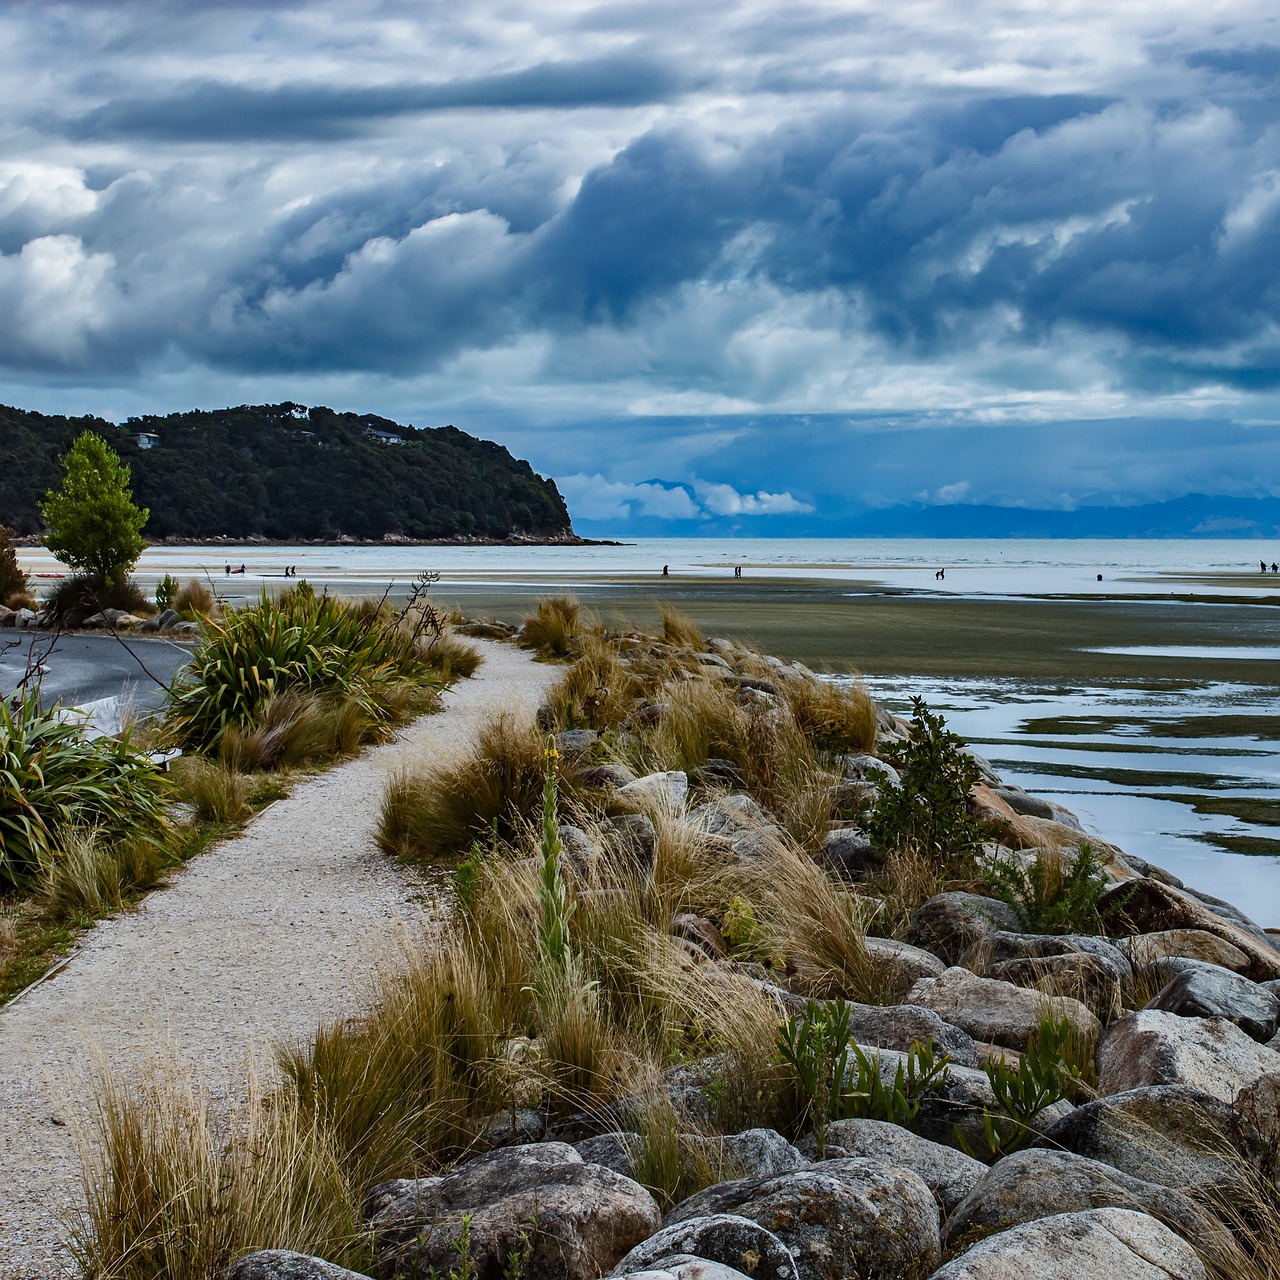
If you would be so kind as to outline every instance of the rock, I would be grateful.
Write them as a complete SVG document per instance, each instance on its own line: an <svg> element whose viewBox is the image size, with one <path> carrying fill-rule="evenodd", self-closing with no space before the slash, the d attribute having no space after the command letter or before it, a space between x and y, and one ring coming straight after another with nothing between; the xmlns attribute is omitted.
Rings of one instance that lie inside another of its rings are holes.
<svg viewBox="0 0 1280 1280"><path fill-rule="evenodd" d="M657 844L657 831L651 819L646 814L625 814L607 818L601 825L601 833L607 852L637 873L647 875L652 872L655 864Z"/></svg>
<svg viewBox="0 0 1280 1280"><path fill-rule="evenodd" d="M575 769L572 775L573 783L579 787L593 790L620 789L637 779L635 773L624 765L616 764L605 764Z"/></svg>
<svg viewBox="0 0 1280 1280"><path fill-rule="evenodd" d="M672 935L690 942L709 958L719 960L728 956L728 948L722 935L714 923L703 917L689 913L681 913L674 916L669 927Z"/></svg>
<svg viewBox="0 0 1280 1280"><path fill-rule="evenodd" d="M901 785L900 775L894 767L877 757L867 754L855 754L841 756L839 760L840 771L846 779L857 781L873 781L879 785L897 787Z"/></svg>
<svg viewBox="0 0 1280 1280"><path fill-rule="evenodd" d="M594 878L598 872L602 851L595 841L583 829L567 824L561 824L558 829L558 834L564 856L575 877L588 881Z"/></svg>
<svg viewBox="0 0 1280 1280"><path fill-rule="evenodd" d="M1227 940L1199 929L1173 929L1136 935L1118 940L1117 944L1132 964L1150 964L1161 958L1183 958L1203 961L1236 972L1242 972L1250 966L1250 957Z"/></svg>
<svg viewBox="0 0 1280 1280"><path fill-rule="evenodd" d="M14 611L12 625L18 628L30 628L35 626L37 617L36 613L31 609L23 607Z"/></svg>
<svg viewBox="0 0 1280 1280"><path fill-rule="evenodd" d="M560 732L555 737L556 748L560 755L568 760L574 760L587 753L599 739L599 735L596 731L588 729L572 729Z"/></svg>
<svg viewBox="0 0 1280 1280"><path fill-rule="evenodd" d="M609 1271L625 1253L659 1229L660 1216L656 1202L642 1186L603 1166L585 1163L575 1149L557 1141L499 1149L471 1160L447 1176L392 1181L375 1187L365 1199L365 1215L378 1258L377 1274L385 1278L407 1271L416 1275L437 1267L443 1275L457 1260L457 1245L465 1214L469 1218L471 1267L476 1280L502 1280L514 1258L524 1255L521 1274L527 1280L593 1280Z"/></svg>
<svg viewBox="0 0 1280 1280"><path fill-rule="evenodd" d="M1233 1110L1256 1129L1273 1147L1280 1142L1280 1074L1268 1073L1244 1088L1238 1093L1233 1103Z"/></svg>
<svg viewBox="0 0 1280 1280"><path fill-rule="evenodd" d="M181 620L181 615L175 610L171 608L165 608L159 614L155 620L158 628L164 630L168 629Z"/></svg>
<svg viewBox="0 0 1280 1280"><path fill-rule="evenodd" d="M368 1280L367 1276L312 1256L281 1249L267 1249L245 1255L221 1273L219 1280Z"/></svg>
<svg viewBox="0 0 1280 1280"><path fill-rule="evenodd" d="M930 952L910 944L893 939L868 936L864 939L867 953L876 968L881 981L886 983L895 998L901 998L920 977L940 977L945 968L944 963Z"/></svg>
<svg viewBox="0 0 1280 1280"><path fill-rule="evenodd" d="M1280 1054L1257 1043L1236 1025L1219 1018L1184 1017L1154 1009L1146 1009L1130 1014L1110 1026L1098 1044L1098 1093L1103 1096L1154 1084L1185 1084L1226 1102L1232 1101L1240 1090L1268 1072L1280 1071Z"/></svg>
<svg viewBox="0 0 1280 1280"><path fill-rule="evenodd" d="M989 964L1016 959L1031 959L1083 954L1097 957L1127 980L1133 973L1126 954L1114 943L1099 936L1074 934L1057 935L1014 933L1003 930L994 930L986 935L983 941L983 953L989 956Z"/></svg>
<svg viewBox="0 0 1280 1280"><path fill-rule="evenodd" d="M934 1273L929 1280L1206 1280L1206 1271L1192 1247L1151 1216L1127 1209L1103 1208L1046 1217L984 1239Z"/></svg>
<svg viewBox="0 0 1280 1280"><path fill-rule="evenodd" d="M542 1139L546 1127L545 1118L539 1111L525 1107L506 1110L491 1117L484 1126L479 1137L479 1144L486 1149L508 1146L536 1143Z"/></svg>
<svg viewBox="0 0 1280 1280"><path fill-rule="evenodd" d="M1139 879L1130 884L1116 886L1101 896L1098 906L1111 934L1146 934L1174 929L1199 929L1225 940L1244 953L1249 961L1242 971L1256 982L1280 977L1280 951L1248 929L1225 918L1186 892L1152 879Z"/></svg>
<svg viewBox="0 0 1280 1280"><path fill-rule="evenodd" d="M708 757L704 764L691 771L690 776L691 783L702 788L740 788L743 782L741 771L733 761L720 757Z"/></svg>
<svg viewBox="0 0 1280 1280"><path fill-rule="evenodd" d="M909 1169L918 1175L933 1192L948 1216L986 1170L986 1165L959 1151L925 1139L898 1125L872 1119L850 1119L831 1122L826 1131L827 1146L841 1148L848 1156L874 1159L893 1166Z"/></svg>
<svg viewBox="0 0 1280 1280"><path fill-rule="evenodd" d="M683 771L676 770L650 774L619 788L619 795L631 801L654 806L668 812L675 813L682 809L688 792L688 777Z"/></svg>
<svg viewBox="0 0 1280 1280"><path fill-rule="evenodd" d="M1058 955L1000 961L986 968L982 976L1054 995L1070 997L1084 1004L1100 1018L1110 1019L1121 1012L1123 1005L1123 980L1131 970L1127 962L1123 962L1123 969L1091 954L1075 952Z"/></svg>
<svg viewBox="0 0 1280 1280"><path fill-rule="evenodd" d="M1028 793L1021 788L1008 786L992 786L991 791L1017 814L1055 820L1055 806L1046 800Z"/></svg>
<svg viewBox="0 0 1280 1280"><path fill-rule="evenodd" d="M1007 904L999 900L968 893L952 892L937 895L927 901L912 915L908 931L908 941L937 955L948 964L958 964L992 929L1017 934L1020 928L1017 916Z"/></svg>
<svg viewBox="0 0 1280 1280"><path fill-rule="evenodd" d="M1237 1025L1254 1040L1265 1042L1275 1036L1280 1015L1280 998L1239 974L1217 966L1187 970L1177 975L1147 1004L1146 1008L1168 1012L1183 1017L1224 1019Z"/></svg>
<svg viewBox="0 0 1280 1280"><path fill-rule="evenodd" d="M895 1280L907 1273L915 1274L937 1261L940 1245L938 1209L931 1191L915 1173L869 1160L855 1158L834 1160L771 1178L744 1179L715 1185L676 1205L667 1216L667 1226L714 1214L736 1214L754 1221L778 1237L794 1257L800 1280L846 1280L854 1275L866 1280Z"/></svg>
<svg viewBox="0 0 1280 1280"><path fill-rule="evenodd" d="M704 667L713 667L720 670L733 670L732 666L721 654L713 652L694 652L691 656L695 662Z"/></svg>
<svg viewBox="0 0 1280 1280"><path fill-rule="evenodd" d="M175 634L180 635L195 635L199 633L200 629L200 625L196 622L185 621L174 624L170 630Z"/></svg>
<svg viewBox="0 0 1280 1280"><path fill-rule="evenodd" d="M614 1131L588 1138L573 1144L575 1149L587 1164L597 1164L630 1178L634 1176L636 1165L635 1157L640 1148L642 1140L638 1133Z"/></svg>
<svg viewBox="0 0 1280 1280"><path fill-rule="evenodd" d="M1130 1209L1150 1214L1192 1239L1204 1228L1200 1213L1190 1200L1167 1186L1138 1179L1105 1163L1068 1152L1033 1148L1013 1153L986 1169L948 1219L945 1241L953 1244L969 1236L1002 1231L1021 1224L1058 1214L1103 1207Z"/></svg>
<svg viewBox="0 0 1280 1280"><path fill-rule="evenodd" d="M966 744L961 748L977 765L983 780L989 786L1002 786L1002 780L988 760Z"/></svg>
<svg viewBox="0 0 1280 1280"><path fill-rule="evenodd" d="M799 1280L796 1263L788 1249L777 1236L755 1222L735 1214L713 1214L692 1218L668 1226L632 1249L613 1271L616 1276L645 1271L673 1255L689 1255L726 1265L759 1280Z"/></svg>
<svg viewBox="0 0 1280 1280"><path fill-rule="evenodd" d="M1155 879L1179 889L1183 888L1183 882L1177 877L1163 868L1131 853L1126 853L1125 858L1130 867L1138 876Z"/></svg>
<svg viewBox="0 0 1280 1280"><path fill-rule="evenodd" d="M99 611L85 617L80 624L82 629L98 629L106 626L108 621L106 611Z"/></svg>
<svg viewBox="0 0 1280 1280"><path fill-rule="evenodd" d="M1066 997L1048 996L996 980L978 977L966 969L952 967L939 978L921 978L907 995L905 1002L931 1008L947 1021L969 1033L973 1038L1023 1050L1043 1018L1066 1019L1081 1037L1097 1036L1102 1028L1097 1018L1082 1002Z"/></svg>
<svg viewBox="0 0 1280 1280"><path fill-rule="evenodd" d="M977 1067L978 1061L973 1039L963 1030L947 1022L931 1009L907 1004L880 1006L848 1003L851 1038L861 1046L906 1051L915 1043L932 1042L937 1053L948 1053L956 1066Z"/></svg>
<svg viewBox="0 0 1280 1280"><path fill-rule="evenodd" d="M739 862L748 863L777 858L785 849L786 835L778 826L770 825L761 828L742 831L730 838L730 847L734 856Z"/></svg>
<svg viewBox="0 0 1280 1280"><path fill-rule="evenodd" d="M1134 1089L1085 1104L1046 1128L1035 1145L1066 1150L1103 1162L1137 1178L1180 1189L1199 1188L1223 1191L1239 1187L1251 1169L1260 1166L1266 1148L1261 1135L1222 1100L1182 1085L1163 1085Z"/></svg>
<svg viewBox="0 0 1280 1280"><path fill-rule="evenodd" d="M725 1264L684 1254L678 1254L659 1259L643 1270L629 1272L619 1280L753 1280L753 1278Z"/></svg>
<svg viewBox="0 0 1280 1280"><path fill-rule="evenodd" d="M720 1137L703 1137L691 1134L681 1136L688 1147L702 1149L714 1167L733 1170L736 1177L770 1177L797 1169L809 1163L797 1148L776 1131L768 1128L754 1128L737 1134Z"/></svg>
<svg viewBox="0 0 1280 1280"><path fill-rule="evenodd" d="M751 796L746 794L734 794L717 798L690 811L685 818L687 824L706 834L731 836L737 833L770 825L771 819Z"/></svg>
<svg viewBox="0 0 1280 1280"><path fill-rule="evenodd" d="M832 874L846 881L857 882L870 878L878 872L884 863L884 855L865 832L855 827L830 830L824 838L815 856L817 862Z"/></svg>

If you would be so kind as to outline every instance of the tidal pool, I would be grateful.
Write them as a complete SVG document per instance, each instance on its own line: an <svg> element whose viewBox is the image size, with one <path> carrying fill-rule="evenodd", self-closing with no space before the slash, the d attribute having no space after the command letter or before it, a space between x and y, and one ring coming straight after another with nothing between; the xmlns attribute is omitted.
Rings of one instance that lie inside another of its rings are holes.
<svg viewBox="0 0 1280 1280"><path fill-rule="evenodd" d="M1087 829L1120 848L1167 868L1193 887L1231 901L1264 926L1280 927L1280 691L1270 686L1212 682L1127 685L1058 686L1023 680L868 676L864 682L879 701L909 718L912 696L920 696L1009 781L1073 809Z"/></svg>

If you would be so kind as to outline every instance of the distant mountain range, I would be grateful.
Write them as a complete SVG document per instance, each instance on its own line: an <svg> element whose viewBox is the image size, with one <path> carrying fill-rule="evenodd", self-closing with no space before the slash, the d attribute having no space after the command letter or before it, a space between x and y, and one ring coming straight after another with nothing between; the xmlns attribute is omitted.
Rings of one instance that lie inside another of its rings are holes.
<svg viewBox="0 0 1280 1280"><path fill-rule="evenodd" d="M1127 506L1083 506L1070 511L969 504L924 505L910 504L854 512L831 510L837 499L817 499L814 513L721 517L673 521L649 517L634 517L622 525L617 521L578 521L579 531L596 536L617 536L620 527L633 536L875 537L1000 538L1194 538L1280 541L1280 498L1240 498L1194 494L1161 502Z"/></svg>
<svg viewBox="0 0 1280 1280"><path fill-rule="evenodd" d="M135 500L152 512L144 534L151 540L266 539L273 541L356 539L455 540L570 540L574 536L569 514L555 485L497 444L472 437L452 426L418 430L378 417L286 403L132 418L120 426L95 417L67 418L0 406L0 521L24 535L40 532L39 501L62 481L59 460L82 430L101 434L130 466Z"/></svg>

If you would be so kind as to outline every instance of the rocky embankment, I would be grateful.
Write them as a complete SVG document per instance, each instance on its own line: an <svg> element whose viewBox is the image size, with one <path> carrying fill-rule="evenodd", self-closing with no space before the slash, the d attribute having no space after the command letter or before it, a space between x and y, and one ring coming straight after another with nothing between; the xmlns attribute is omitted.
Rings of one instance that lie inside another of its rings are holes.
<svg viewBox="0 0 1280 1280"><path fill-rule="evenodd" d="M520 1108L493 1118L477 1154L443 1176L392 1181L369 1189L363 1210L380 1280L427 1275L534 1280L843 1280L847 1278L1189 1280L1234 1273L1275 1238L1273 1168L1280 1132L1280 952L1273 937L1232 906L1185 886L1167 872L1090 837L1107 882L1097 906L1106 933L1029 934L1009 902L969 891L937 893L913 911L903 937L866 937L866 947L892 1003L844 1005L850 1035L889 1088L914 1068L921 1043L948 1059L906 1124L871 1118L838 1119L794 1141L767 1127L709 1138L700 1122L731 1064L716 1056L668 1070L664 1083L676 1114L689 1122L682 1150L711 1150L717 1167L733 1172L662 1212L639 1178L635 1113L626 1098L589 1114ZM785 836L754 796L732 789L732 768L711 760L728 784L715 795L680 771L637 777L622 764L595 765L590 781L697 830L729 859L768 859ZM988 832L982 856L1030 862L1047 851L1069 861L1086 838L1074 814L1009 785L979 760L983 779L970 793L970 808ZM1034 1055L1047 1018L1092 1051L1090 1084L1027 1110L1032 1122L1018 1143L988 1141L1011 1074ZM715 921L684 913L669 923L694 966L748 976L776 1002L780 1019L814 1018L816 1006L789 988L782 973L733 955ZM881 711L876 751L841 757L842 785L866 800L903 783L889 760L910 726ZM229 1273L233 1280L355 1280L354 1273L305 1255L272 1250L243 1257ZM851 820L834 821L818 856L832 874L857 887L879 855L867 831ZM769 676L738 674L732 647L712 642L701 659L760 702L809 672L774 661ZM640 865L654 856L655 827L641 812L614 817L611 829ZM559 833L569 863L594 857L599 834L564 825ZM579 728L558 735L559 752L569 759L591 752L597 735Z"/></svg>

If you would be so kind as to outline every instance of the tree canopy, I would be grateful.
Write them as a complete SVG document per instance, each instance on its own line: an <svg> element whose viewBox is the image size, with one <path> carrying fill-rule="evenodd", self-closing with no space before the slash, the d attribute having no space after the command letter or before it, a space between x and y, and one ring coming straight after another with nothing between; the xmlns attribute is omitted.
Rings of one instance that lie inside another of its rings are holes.
<svg viewBox="0 0 1280 1280"><path fill-rule="evenodd" d="M39 508L48 528L46 544L58 559L104 584L119 585L126 578L147 544L141 534L150 513L132 501L129 469L102 437L91 431L83 431L63 460L64 478L61 488L50 492Z"/></svg>
<svg viewBox="0 0 1280 1280"><path fill-rule="evenodd" d="M573 534L568 512L556 487L502 447L449 427L416 429L377 417L285 403L131 419L120 426L95 418L71 419L0 407L0 453L15 464L0 469L0 518L21 534L41 533L40 496L57 482L58 458L85 429L107 441L130 467L136 499L152 512L147 532L151 540L265 537L271 541L404 538L414 541L463 538L558 537Z"/></svg>

